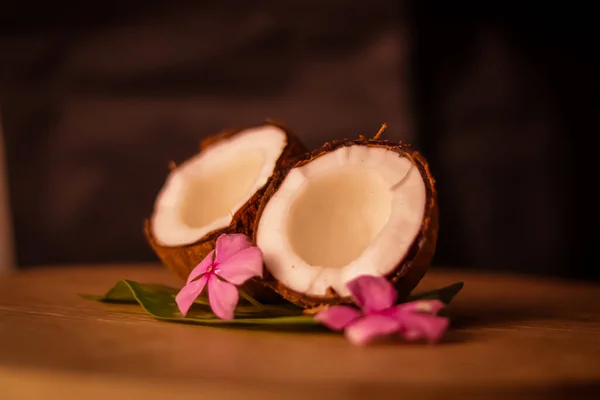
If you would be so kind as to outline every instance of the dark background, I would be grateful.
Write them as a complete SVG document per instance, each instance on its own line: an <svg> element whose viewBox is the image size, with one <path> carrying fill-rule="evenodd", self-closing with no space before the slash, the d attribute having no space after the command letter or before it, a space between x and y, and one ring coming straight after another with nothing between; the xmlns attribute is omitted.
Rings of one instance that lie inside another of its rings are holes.
<svg viewBox="0 0 600 400"><path fill-rule="evenodd" d="M167 172L168 160L180 161L194 153L201 138L230 126L255 124L268 117L286 121L311 149L331 139L375 133L383 121L389 123L388 138L413 142L430 160L440 191L441 228L435 264L598 279L598 220L595 174L597 115L596 37L591 10L572 2L553 5L540 2L433 2L373 0L367 2L335 1L288 1L163 2L109 1L76 4L19 2L3 5L0 15L0 95L19 265L156 260L140 230Z"/></svg>

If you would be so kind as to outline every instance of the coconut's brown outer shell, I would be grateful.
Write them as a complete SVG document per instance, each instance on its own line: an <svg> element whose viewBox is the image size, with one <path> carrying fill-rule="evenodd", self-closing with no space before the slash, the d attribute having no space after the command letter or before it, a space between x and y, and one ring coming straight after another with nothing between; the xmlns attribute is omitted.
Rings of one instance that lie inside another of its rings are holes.
<svg viewBox="0 0 600 400"><path fill-rule="evenodd" d="M261 203L257 212L252 237L254 243L256 243L256 232L260 218L269 200L278 189L291 169L303 166L319 157L342 147L357 145L375 147L382 147L397 153L402 157L408 158L418 169L425 183L426 191L426 200L424 216L420 230L404 259L400 260L398 265L386 278L394 284L398 292L399 299L405 299L424 276L429 266L435 251L438 233L438 202L434 179L425 158L409 144L393 142L385 140L367 139L360 137L359 139L328 142L320 148L308 153L297 161L278 171L273 177L270 184L261 199ZM332 290L324 297L309 296L293 291L276 280L265 267L265 275L261 283L273 290L289 301L303 308L310 308L335 304L350 303L351 299L342 297Z"/></svg>
<svg viewBox="0 0 600 400"><path fill-rule="evenodd" d="M208 253L214 249L216 240L221 234L242 233L251 237L255 217L257 213L260 200L269 184L270 179L262 188L258 190L248 202L233 216L231 224L227 227L209 233L197 242L182 246L163 246L154 237L150 218L145 220L144 232L148 242L162 263L173 273L185 280L191 271ZM276 163L275 171L279 170L292 161L305 154L307 150L294 133L282 123L267 119L265 123L258 126L272 125L280 128L285 132L287 139L287 145ZM222 140L230 138L241 132L255 127L250 127L229 129L204 139L200 145L200 152ZM251 282L246 288L253 295L265 299L265 293L258 294L259 290Z"/></svg>

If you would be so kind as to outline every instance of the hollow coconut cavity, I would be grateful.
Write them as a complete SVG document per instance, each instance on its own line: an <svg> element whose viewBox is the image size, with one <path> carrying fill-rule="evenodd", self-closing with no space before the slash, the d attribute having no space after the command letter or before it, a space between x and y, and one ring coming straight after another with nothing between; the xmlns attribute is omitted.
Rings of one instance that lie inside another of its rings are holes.
<svg viewBox="0 0 600 400"><path fill-rule="evenodd" d="M217 237L224 233L242 233L249 234L255 219L259 200L273 174L287 161L305 153L304 148L290 130L279 124L270 122L265 125L242 129L230 130L208 138L202 143L200 152L173 169L168 176L156 199L152 216L146 221L145 232L151 246L164 264L182 278L186 279L190 272L214 247Z"/></svg>
<svg viewBox="0 0 600 400"><path fill-rule="evenodd" d="M433 255L437 238L437 203L435 187L425 159L409 146L385 141L360 139L330 143L310 154L275 177L263 198L255 227L254 240L263 252L267 275L265 283L290 301L304 307L347 302L350 294L346 286L349 281L360 275L386 276L396 285L400 297L406 297L424 275Z"/></svg>

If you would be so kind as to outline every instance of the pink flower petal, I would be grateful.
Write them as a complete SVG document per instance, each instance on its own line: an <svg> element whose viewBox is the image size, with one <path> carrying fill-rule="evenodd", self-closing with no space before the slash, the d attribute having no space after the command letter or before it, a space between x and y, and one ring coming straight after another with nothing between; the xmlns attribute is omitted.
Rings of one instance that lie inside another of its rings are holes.
<svg viewBox="0 0 600 400"><path fill-rule="evenodd" d="M402 324L400 331L406 340L417 340L424 339L431 343L436 343L442 338L449 325L449 319L432 315L417 313L407 313L402 315L402 318L398 320Z"/></svg>
<svg viewBox="0 0 600 400"><path fill-rule="evenodd" d="M438 300L417 300L411 302L403 303L390 308L384 311L384 314L396 318L406 313L418 313L423 314L436 315L439 311L445 307L445 305L442 301Z"/></svg>
<svg viewBox="0 0 600 400"><path fill-rule="evenodd" d="M392 306L397 298L397 294L395 289L392 284L383 277L379 277L366 275L362 275L348 282L347 286L352 295L354 302L364 310L366 314L373 312L383 310Z"/></svg>
<svg viewBox="0 0 600 400"><path fill-rule="evenodd" d="M247 236L243 234L222 234L217 238L216 245L216 256L215 260L220 264L225 262L235 254L251 246L251 242Z"/></svg>
<svg viewBox="0 0 600 400"><path fill-rule="evenodd" d="M315 315L315 319L329 328L333 330L342 330L352 322L361 317L361 312L354 308L347 306L331 306L324 310L319 312Z"/></svg>
<svg viewBox="0 0 600 400"><path fill-rule="evenodd" d="M209 300L211 308L216 316L225 320L230 320L234 318L234 311L239 299L238 290L236 286L230 283L220 280L217 276L213 275L209 280L208 285Z"/></svg>
<svg viewBox="0 0 600 400"><path fill-rule="evenodd" d="M213 264L213 257L215 252L213 249L190 273L187 279L188 284L201 275L207 272L208 268Z"/></svg>
<svg viewBox="0 0 600 400"><path fill-rule="evenodd" d="M348 326L345 331L345 335L350 342L357 345L363 345L379 337L398 332L401 326L400 322L394 319L381 315L369 315L355 321Z"/></svg>
<svg viewBox="0 0 600 400"><path fill-rule="evenodd" d="M179 292L176 296L176 302L181 313L185 316L196 299L201 293L205 286L208 279L208 275L204 275L199 279L190 283L186 284Z"/></svg>
<svg viewBox="0 0 600 400"><path fill-rule="evenodd" d="M262 277L263 271L263 258L262 251L256 247L249 247L234 254L226 261L219 265L216 273L225 280L236 285L240 285L249 279L255 276L259 276Z"/></svg>

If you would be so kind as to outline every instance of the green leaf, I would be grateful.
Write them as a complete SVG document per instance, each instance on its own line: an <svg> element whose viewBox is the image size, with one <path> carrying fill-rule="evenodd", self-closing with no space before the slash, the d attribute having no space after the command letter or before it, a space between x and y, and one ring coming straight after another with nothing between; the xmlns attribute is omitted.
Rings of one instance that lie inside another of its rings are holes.
<svg viewBox="0 0 600 400"><path fill-rule="evenodd" d="M291 304L279 305L267 305L261 304L240 289L241 299L235 310L235 318L231 320L222 320L215 316L206 297L199 297L191 308L186 317L181 314L175 301L178 289L159 284L143 284L128 280L122 280L116 283L104 296L86 295L81 295L83 298L107 303L121 303L138 304L150 315L160 320L203 325L212 325L266 329L296 329L303 328L327 330L310 315L304 315L302 309ZM438 299L448 305L464 286L462 281L443 288L409 296L406 301Z"/></svg>
<svg viewBox="0 0 600 400"><path fill-rule="evenodd" d="M278 327L287 326L293 327L304 326L320 326L313 316L303 315L301 309L292 305L284 305L270 306L261 304L252 299L252 304L240 302L236 308L234 320L222 320L214 315L206 298L198 298L186 316L181 314L174 299L179 290L164 285L144 284L128 280L121 280L103 296L82 295L87 299L110 303L138 303L149 314L160 320L207 325L240 326L246 326L257 325Z"/></svg>
<svg viewBox="0 0 600 400"><path fill-rule="evenodd" d="M406 301L407 302L417 300L439 300L446 304L446 305L450 303L457 294L463 289L464 283L462 282L458 282L451 285L438 289L429 291L414 295L409 296Z"/></svg>

